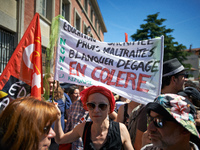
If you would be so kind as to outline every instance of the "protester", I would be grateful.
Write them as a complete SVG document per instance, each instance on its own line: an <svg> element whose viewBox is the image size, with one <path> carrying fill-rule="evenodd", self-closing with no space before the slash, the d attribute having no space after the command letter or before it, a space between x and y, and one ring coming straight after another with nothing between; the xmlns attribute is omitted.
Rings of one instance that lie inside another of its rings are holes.
<svg viewBox="0 0 200 150"><path fill-rule="evenodd" d="M87 111L84 109L81 101L79 97L79 100L75 101L70 107L68 111L69 112L68 115L65 131L66 132L70 131L76 126L81 123L87 121L85 120L89 120L89 118L88 111ZM79 139L71 143L72 144L63 145L63 147L70 146L72 150L79 150L83 149L82 139L80 137ZM78 85L78 88L80 92L87 88L87 86Z"/></svg>
<svg viewBox="0 0 200 150"><path fill-rule="evenodd" d="M45 93L44 95L45 99L46 99L51 102L53 101L57 103L59 108L61 112L61 125L64 132L65 126L65 120L67 117L67 111L72 103L70 98L69 97L63 90L60 86L59 82L54 80L54 76L51 72L50 74L47 74L44 76L43 83L45 89ZM52 139L51 145L50 146L50 150L53 150L58 149L59 145ZM54 128L54 123L52 127Z"/></svg>
<svg viewBox="0 0 200 150"><path fill-rule="evenodd" d="M162 94L169 93L177 94L179 91L183 90L183 86L186 79L187 74L185 72L186 69L184 67L178 60L177 58L176 58L165 61L163 64L163 70L162 81L161 92ZM142 138L143 134L147 129L147 120L143 118L147 118L146 113L146 109L147 108L143 107L140 114L139 115L135 140L134 146L135 150L140 150L142 145ZM148 143L152 142L147 138L146 138L146 142ZM148 136L146 135L143 136L146 137ZM148 132L144 133L147 134L147 133Z"/></svg>
<svg viewBox="0 0 200 150"><path fill-rule="evenodd" d="M132 101L130 102L120 106L118 110L117 121L118 122L124 123L127 127L128 129L129 116L134 108L135 108L140 104L134 101Z"/></svg>
<svg viewBox="0 0 200 150"><path fill-rule="evenodd" d="M194 104L196 111L197 112L195 116L196 127L199 133L200 133L200 93L196 88L192 87L187 87L182 91L177 94L180 95L186 98L193 104ZM200 143L196 143L196 141L193 141L196 139L191 139L191 141L195 142L200 149Z"/></svg>
<svg viewBox="0 0 200 150"><path fill-rule="evenodd" d="M196 88L192 87L187 87L182 91L178 92L178 96L179 95L186 97L189 101L195 105L195 106L200 108L200 93Z"/></svg>
<svg viewBox="0 0 200 150"><path fill-rule="evenodd" d="M66 83L67 82L63 83L60 83L61 88L63 89L64 93L68 94L69 90L70 87L76 84Z"/></svg>
<svg viewBox="0 0 200 150"><path fill-rule="evenodd" d="M116 100L117 96L114 96L116 101L116 102L115 106L116 104L116 109L117 113L120 106L125 104L130 103L130 100L124 97L120 96L119 95L117 100Z"/></svg>
<svg viewBox="0 0 200 150"><path fill-rule="evenodd" d="M3 150L43 150L48 148L51 142L51 138L55 137L55 132L53 131L51 127L52 123L56 120L58 113L57 109L54 104L48 102L42 101L39 100L33 97L26 97L24 98L16 99L9 104L0 115L0 149Z"/></svg>
<svg viewBox="0 0 200 150"><path fill-rule="evenodd" d="M200 89L199 85L190 80L186 80L184 84L185 89L187 87L193 87L197 89L199 92L200 90Z"/></svg>
<svg viewBox="0 0 200 150"><path fill-rule="evenodd" d="M186 69L184 67L178 60L179 59L175 58L164 62L163 65L163 71L162 82L161 93L173 93L177 94L179 91L183 90L183 86L187 75L185 72Z"/></svg>
<svg viewBox="0 0 200 150"><path fill-rule="evenodd" d="M176 94L162 94L157 97L154 102L152 102L148 103L146 107L148 116L148 125L147 132L151 140L152 144L149 144L143 147L142 150L156 150L160 149L165 150L197 150L198 148L195 144L190 141L190 137L194 136L192 137L196 138L200 143L200 136L195 126L194 116L195 114L195 110L194 106L190 101L183 97Z"/></svg>
<svg viewBox="0 0 200 150"><path fill-rule="evenodd" d="M70 87L68 93L68 94L70 98L72 103L76 101L80 98L80 94L79 89L76 85L74 85Z"/></svg>
<svg viewBox="0 0 200 150"><path fill-rule="evenodd" d="M44 77L43 83L45 90L44 98L47 95L49 95L48 101L52 101L52 97L54 96L53 101L57 103L58 103L58 108L60 109L61 113L61 122L62 127L63 131L65 127L65 123L64 121L66 114L67 111L65 110L69 109L70 105L72 104L71 100L65 92L64 94L64 92L60 86L59 82L58 81L54 81L54 75L50 73L51 74L46 74Z"/></svg>
<svg viewBox="0 0 200 150"><path fill-rule="evenodd" d="M70 107L68 111L69 112L67 120L66 129L65 127L65 132L71 131L74 127L81 123L86 121L90 121L90 117L89 116L88 111L86 111L83 107L83 105L80 98L79 100L75 101ZM66 149L66 147L71 147L72 150L79 150L83 149L83 143L81 138L79 138L79 139L75 141L70 144L60 145L59 149L61 149L60 147L62 146L63 149ZM117 115L114 111L110 114L109 113L109 118L110 118L115 121L116 121ZM78 85L79 90L80 92L86 89L88 87L86 86Z"/></svg>
<svg viewBox="0 0 200 150"><path fill-rule="evenodd" d="M76 140L80 137L82 137L84 145L84 149L100 149L100 148L109 150L117 149L121 150L122 146L123 147L128 150L133 148L131 144L130 137L125 125L124 124L111 121L108 118L108 114L113 112L115 107L115 100L113 95L111 91L101 86L91 86L80 93L82 102L85 109L88 109L89 113L89 115L92 121L90 122L84 122L80 124L79 124L72 130L64 134L61 127L60 120L60 115L58 118L55 123L56 138L55 136L55 138L57 143L68 143L72 142Z"/></svg>
<svg viewBox="0 0 200 150"><path fill-rule="evenodd" d="M127 103L121 106L120 107L118 111L117 120L117 122L121 122L125 124L127 128L130 135L132 145L134 145L135 140L135 136L137 127L137 122L138 116L140 112L140 110L142 106L142 105L134 101L129 102L131 103Z"/></svg>

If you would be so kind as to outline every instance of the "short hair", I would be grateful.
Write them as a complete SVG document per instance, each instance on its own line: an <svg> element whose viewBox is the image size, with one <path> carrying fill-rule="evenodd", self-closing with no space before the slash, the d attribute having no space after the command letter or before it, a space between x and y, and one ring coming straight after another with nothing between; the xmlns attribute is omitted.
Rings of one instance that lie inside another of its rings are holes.
<svg viewBox="0 0 200 150"><path fill-rule="evenodd" d="M58 111L54 104L49 102L43 101L41 101L33 97L23 97L25 98L20 98L12 101L4 110L0 115L0 133L1 141L0 145L4 148L9 150L10 149L22 149L27 150L38 149L40 139L44 132L43 130L45 126L50 125L50 127L57 118Z"/></svg>
<svg viewBox="0 0 200 150"><path fill-rule="evenodd" d="M173 75L162 77L162 84L161 89L162 89L166 86L170 85L170 83L172 76L175 76L175 78L178 78L178 74L181 72L179 72Z"/></svg>

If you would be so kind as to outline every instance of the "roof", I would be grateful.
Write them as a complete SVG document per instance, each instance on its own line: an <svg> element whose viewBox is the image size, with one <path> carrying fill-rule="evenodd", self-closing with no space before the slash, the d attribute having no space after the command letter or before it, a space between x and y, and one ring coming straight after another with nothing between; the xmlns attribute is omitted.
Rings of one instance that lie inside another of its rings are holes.
<svg viewBox="0 0 200 150"><path fill-rule="evenodd" d="M107 29L105 25L104 20L101 13L99 6L97 2L97 0L91 0L91 4L92 4L97 15L100 19L101 20L99 20L102 26L103 31L106 32L107 32Z"/></svg>
<svg viewBox="0 0 200 150"><path fill-rule="evenodd" d="M200 51L200 48L194 48L190 49L186 49L185 51L191 51L189 50L194 51Z"/></svg>

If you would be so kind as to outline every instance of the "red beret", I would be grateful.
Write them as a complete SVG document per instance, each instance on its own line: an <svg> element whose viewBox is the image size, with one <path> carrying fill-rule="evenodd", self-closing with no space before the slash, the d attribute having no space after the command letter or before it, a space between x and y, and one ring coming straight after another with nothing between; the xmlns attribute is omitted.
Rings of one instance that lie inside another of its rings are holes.
<svg viewBox="0 0 200 150"><path fill-rule="evenodd" d="M83 106L85 110L88 110L86 105L87 101L87 100L89 96L90 95L94 93L100 93L106 97L108 98L110 105L110 112L111 114L114 110L115 106L115 100L113 95L111 91L106 88L102 86L93 86L95 85L92 86L87 88L80 93L82 104L83 102Z"/></svg>

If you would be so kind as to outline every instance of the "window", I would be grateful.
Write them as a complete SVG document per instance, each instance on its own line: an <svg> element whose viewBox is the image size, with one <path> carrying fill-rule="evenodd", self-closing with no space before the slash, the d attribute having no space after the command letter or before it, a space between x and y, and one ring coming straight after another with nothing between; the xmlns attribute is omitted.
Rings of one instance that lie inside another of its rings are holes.
<svg viewBox="0 0 200 150"><path fill-rule="evenodd" d="M87 31L88 33L87 27L84 23L84 34L88 35L86 34L88 34Z"/></svg>
<svg viewBox="0 0 200 150"><path fill-rule="evenodd" d="M71 4L70 4L69 0L64 0L62 4L62 15L69 23L70 21L70 15L71 13L70 8Z"/></svg>
<svg viewBox="0 0 200 150"><path fill-rule="evenodd" d="M90 36L91 37L93 38L93 35L91 33Z"/></svg>
<svg viewBox="0 0 200 150"><path fill-rule="evenodd" d="M77 14L79 13L75 13L75 28L80 31L81 31L81 19L79 15Z"/></svg>
<svg viewBox="0 0 200 150"><path fill-rule="evenodd" d="M94 12L91 8L91 17L90 15L91 19L90 17L92 24L93 22L93 18Z"/></svg>
<svg viewBox="0 0 200 150"><path fill-rule="evenodd" d="M47 18L47 19L51 21L52 19L52 0L40 0L40 14Z"/></svg>
<svg viewBox="0 0 200 150"><path fill-rule="evenodd" d="M45 69L45 64L46 52L46 48L44 47L42 47L42 66L44 71Z"/></svg>
<svg viewBox="0 0 200 150"><path fill-rule="evenodd" d="M0 72L2 73L10 58L14 51L14 35L8 32L1 29L0 30Z"/></svg>
<svg viewBox="0 0 200 150"><path fill-rule="evenodd" d="M100 35L101 28L99 24L98 33Z"/></svg>
<svg viewBox="0 0 200 150"><path fill-rule="evenodd" d="M84 3L84 7L86 12L88 12L88 0L85 0Z"/></svg>
<svg viewBox="0 0 200 150"><path fill-rule="evenodd" d="M46 4L47 4L46 0L41 0L40 3L41 14L45 17L46 17L46 6L47 8Z"/></svg>
<svg viewBox="0 0 200 150"><path fill-rule="evenodd" d="M95 27L97 30L97 25L98 21L99 20L95 19Z"/></svg>

